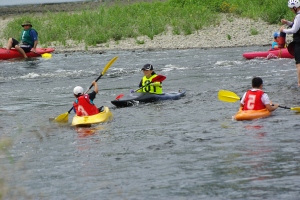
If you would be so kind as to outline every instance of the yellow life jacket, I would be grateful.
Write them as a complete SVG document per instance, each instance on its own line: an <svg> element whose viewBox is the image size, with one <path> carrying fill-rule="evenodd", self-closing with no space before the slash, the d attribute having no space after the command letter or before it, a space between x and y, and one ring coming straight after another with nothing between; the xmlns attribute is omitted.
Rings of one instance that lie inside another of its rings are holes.
<svg viewBox="0 0 300 200"><path fill-rule="evenodd" d="M149 93L162 94L162 84L159 82L155 82L155 86L151 85L148 83L151 83L152 79L156 77L158 75L156 74L153 75L149 78L148 79L145 75L142 79L142 86L143 86L147 85L146 87L144 87L140 90L137 92L145 92ZM149 85L148 85L146 84L149 84Z"/></svg>

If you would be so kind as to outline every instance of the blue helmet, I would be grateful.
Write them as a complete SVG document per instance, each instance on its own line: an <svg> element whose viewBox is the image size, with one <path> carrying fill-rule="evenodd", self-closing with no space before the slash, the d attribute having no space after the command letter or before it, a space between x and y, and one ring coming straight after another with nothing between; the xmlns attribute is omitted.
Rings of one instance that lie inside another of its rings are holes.
<svg viewBox="0 0 300 200"><path fill-rule="evenodd" d="M274 38L276 38L280 36L280 33L279 32L275 32L273 35Z"/></svg>

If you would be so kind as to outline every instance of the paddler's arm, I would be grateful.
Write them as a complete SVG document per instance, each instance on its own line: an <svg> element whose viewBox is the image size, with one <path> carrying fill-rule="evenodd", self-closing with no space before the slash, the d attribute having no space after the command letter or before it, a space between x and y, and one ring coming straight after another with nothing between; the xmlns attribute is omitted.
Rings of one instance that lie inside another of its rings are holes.
<svg viewBox="0 0 300 200"><path fill-rule="evenodd" d="M138 87L140 88L144 85L142 85L142 80L141 80ZM134 91L136 92L143 92L142 89L138 89L136 90Z"/></svg>
<svg viewBox="0 0 300 200"><path fill-rule="evenodd" d="M35 42L34 40L34 45L31 51L35 52L36 54L36 49L38 42L38 40L36 40Z"/></svg>
<svg viewBox="0 0 300 200"><path fill-rule="evenodd" d="M267 110L271 112L275 110L279 107L279 104L273 104L271 105L269 104L264 105L266 106Z"/></svg>
<svg viewBox="0 0 300 200"><path fill-rule="evenodd" d="M94 90L96 93L97 95L98 91L98 86L96 81L93 81L92 84L94 86Z"/></svg>

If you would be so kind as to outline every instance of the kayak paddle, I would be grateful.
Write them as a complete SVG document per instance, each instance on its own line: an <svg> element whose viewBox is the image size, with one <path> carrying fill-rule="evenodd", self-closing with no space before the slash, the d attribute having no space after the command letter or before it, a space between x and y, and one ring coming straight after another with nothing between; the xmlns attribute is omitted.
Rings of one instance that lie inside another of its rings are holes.
<svg viewBox="0 0 300 200"><path fill-rule="evenodd" d="M72 105L72 107L68 112L61 114L55 118L53 120L57 122L68 122L68 116L71 111L72 111L73 107ZM99 76L95 81L96 82L103 76L110 67L118 58L117 56L116 56L107 63L102 72ZM93 87L93 83L89 88L85 93L86 93Z"/></svg>
<svg viewBox="0 0 300 200"><path fill-rule="evenodd" d="M233 92L226 90L220 90L218 93L218 97L220 101L228 102L232 103L237 101L240 100L240 97L236 94Z"/></svg>
<svg viewBox="0 0 300 200"><path fill-rule="evenodd" d="M167 78L165 76L161 75L157 75L156 77L151 80L152 81L147 84L143 86L136 90L134 91L136 92L144 88L145 87L146 87L152 83L157 82L162 82Z"/></svg>
<svg viewBox="0 0 300 200"><path fill-rule="evenodd" d="M300 112L300 107L292 107L282 106L278 106L281 108L287 109L294 110L298 112Z"/></svg>
<svg viewBox="0 0 300 200"><path fill-rule="evenodd" d="M225 90L220 90L218 93L218 97L220 101L229 102L231 103L240 100L240 97L238 95L231 91ZM300 112L300 107L291 107L281 106L279 105L280 108L288 109L298 111L296 112Z"/></svg>
<svg viewBox="0 0 300 200"><path fill-rule="evenodd" d="M142 89L147 86L151 84L151 83L158 82L163 82L166 78L165 76L161 75L157 75L156 77L151 80L152 81L147 84L134 91L135 92L136 92L141 89ZM121 94L117 96L116 99L117 100L118 100L124 96L124 94Z"/></svg>

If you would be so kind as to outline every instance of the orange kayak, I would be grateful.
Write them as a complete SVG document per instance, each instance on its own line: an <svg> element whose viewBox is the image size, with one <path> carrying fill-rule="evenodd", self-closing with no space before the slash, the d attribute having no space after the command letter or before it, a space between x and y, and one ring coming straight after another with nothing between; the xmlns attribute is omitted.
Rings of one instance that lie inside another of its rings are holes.
<svg viewBox="0 0 300 200"><path fill-rule="evenodd" d="M271 112L266 109L256 110L242 110L242 108L240 108L238 112L233 116L234 119L238 121L245 120L251 120L261 118L267 117L271 115Z"/></svg>

